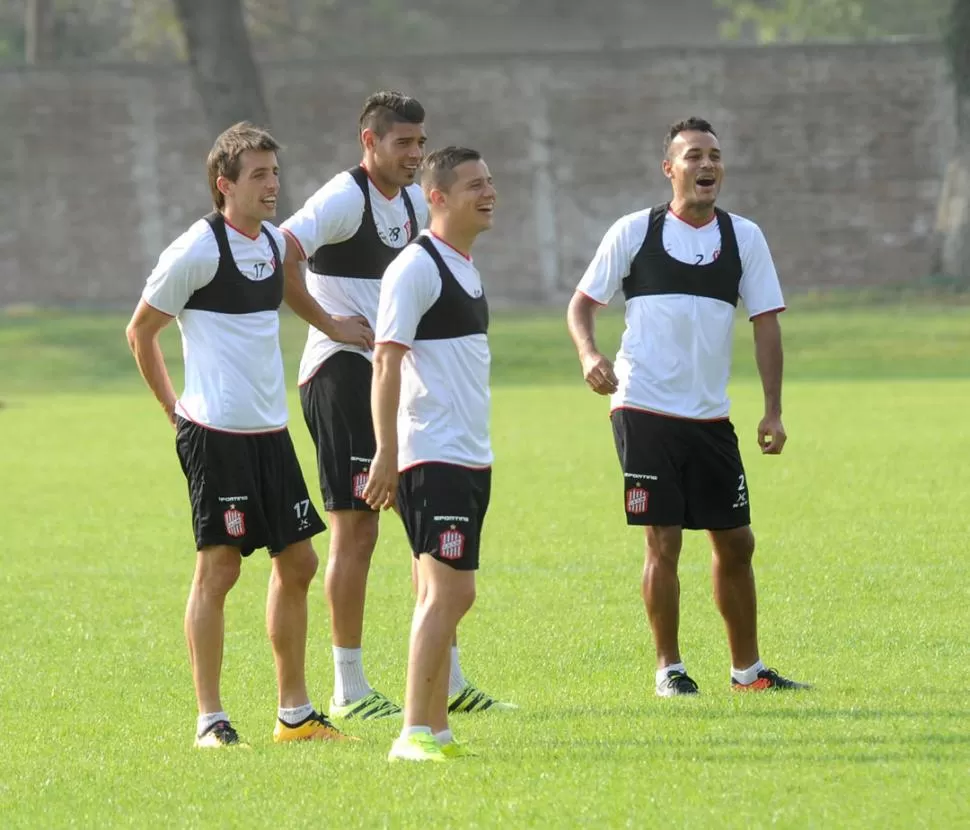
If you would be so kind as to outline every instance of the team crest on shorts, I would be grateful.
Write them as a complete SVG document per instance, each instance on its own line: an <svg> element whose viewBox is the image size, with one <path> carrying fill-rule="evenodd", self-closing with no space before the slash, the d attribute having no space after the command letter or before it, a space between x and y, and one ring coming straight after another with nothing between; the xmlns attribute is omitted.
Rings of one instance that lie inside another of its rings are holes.
<svg viewBox="0 0 970 830"><path fill-rule="evenodd" d="M236 538L244 536L246 531L245 526L244 512L231 508L224 512L224 521L227 534L231 537Z"/></svg>
<svg viewBox="0 0 970 830"><path fill-rule="evenodd" d="M449 530L442 532L439 537L439 554L442 559L453 560L462 558L465 541L465 537L463 533L452 526Z"/></svg>
<svg viewBox="0 0 970 830"><path fill-rule="evenodd" d="M645 513L647 510L649 493L645 488L638 486L634 486L626 491L626 513L637 515Z"/></svg>
<svg viewBox="0 0 970 830"><path fill-rule="evenodd" d="M352 493L354 498L363 499L364 493L368 480L368 472L364 471L354 475L352 479Z"/></svg>

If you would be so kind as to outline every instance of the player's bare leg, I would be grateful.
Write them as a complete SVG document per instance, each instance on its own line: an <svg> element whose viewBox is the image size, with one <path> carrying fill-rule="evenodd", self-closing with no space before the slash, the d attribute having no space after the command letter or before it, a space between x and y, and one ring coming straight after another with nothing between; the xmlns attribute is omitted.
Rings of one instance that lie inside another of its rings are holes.
<svg viewBox="0 0 970 830"><path fill-rule="evenodd" d="M459 621L473 604L475 596L475 580L473 571L458 571L423 553L419 559L419 602L416 606L413 619L410 643L404 717L405 728L420 726L431 727L432 711L442 667L450 658L449 650ZM447 728L447 715L441 728Z"/></svg>
<svg viewBox="0 0 970 830"><path fill-rule="evenodd" d="M211 546L198 551L195 571L184 618L184 629L188 646L199 714L222 712L220 684L224 639L224 610L225 598L240 576L241 554L238 548L227 546Z"/></svg>
<svg viewBox="0 0 970 830"><path fill-rule="evenodd" d="M266 623L275 658L279 692L279 707L292 708L303 706L309 702L305 671L307 632L307 598L309 587L318 567L318 557L308 539L289 546L273 559L266 606Z"/></svg>
<svg viewBox="0 0 970 830"><path fill-rule="evenodd" d="M330 546L325 578L325 588L330 610L332 640L334 645L343 648L361 648L367 580L372 557L378 536L378 514L371 511L342 510L327 513L330 532Z"/></svg>
<svg viewBox="0 0 970 830"><path fill-rule="evenodd" d="M678 639L680 586L678 574L679 557L682 545L682 528L678 526L647 526L646 531L646 553L642 584L642 595L654 638L658 669L681 662Z"/></svg>
<svg viewBox="0 0 970 830"><path fill-rule="evenodd" d="M275 658L279 692L279 711L273 734L273 742L314 741L339 741L348 739L325 716L315 710L310 701L307 687L305 666L307 635L307 603L309 587L318 568L319 561L309 539L288 546L273 559L267 598L266 623Z"/></svg>
<svg viewBox="0 0 970 830"><path fill-rule="evenodd" d="M755 539L750 526L729 530L709 532L713 548L712 563L713 588L715 601L725 623L733 666L742 668L751 666L759 660L757 629L757 606L755 580L752 563L755 546Z"/></svg>

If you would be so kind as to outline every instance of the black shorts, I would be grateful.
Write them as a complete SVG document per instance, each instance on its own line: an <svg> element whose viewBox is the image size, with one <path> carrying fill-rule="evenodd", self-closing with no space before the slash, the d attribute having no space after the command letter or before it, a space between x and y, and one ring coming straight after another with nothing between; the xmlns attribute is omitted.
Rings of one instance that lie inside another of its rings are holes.
<svg viewBox="0 0 970 830"><path fill-rule="evenodd" d="M746 480L735 431L729 420L699 421L670 417L632 409L617 409L611 415L615 444L624 476L624 507L629 525L680 526L689 529L725 530L750 525L750 508Z"/></svg>
<svg viewBox="0 0 970 830"><path fill-rule="evenodd" d="M473 469L445 463L424 463L411 468L402 473L399 480L397 503L414 556L427 553L436 559L458 570L477 570L479 565L480 536L490 499L491 469Z"/></svg>
<svg viewBox="0 0 970 830"><path fill-rule="evenodd" d="M288 430L254 434L229 433L207 428L179 417L177 421L176 446L183 471L187 479L197 549L217 545L229 545L241 549L243 557L265 546L272 556L278 554L289 545L323 532L325 526L311 501Z"/></svg>
<svg viewBox="0 0 970 830"><path fill-rule="evenodd" d="M355 352L341 351L328 358L309 381L300 387L300 398L305 420L316 448L320 485L326 511L355 510L371 510L362 497L375 451L375 441L370 402L372 367L368 359Z"/></svg>

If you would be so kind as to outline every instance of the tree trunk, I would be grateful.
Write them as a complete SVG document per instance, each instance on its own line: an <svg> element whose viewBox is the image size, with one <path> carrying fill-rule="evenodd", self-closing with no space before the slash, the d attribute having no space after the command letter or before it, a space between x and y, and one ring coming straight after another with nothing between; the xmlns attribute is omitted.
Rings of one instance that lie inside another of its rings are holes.
<svg viewBox="0 0 970 830"><path fill-rule="evenodd" d="M957 135L955 151L946 171L937 218L937 229L940 245L936 260L940 274L958 281L961 285L970 286L970 0L952 0L953 4L949 18L946 44L953 83L955 88L955 108Z"/></svg>
<svg viewBox="0 0 970 830"><path fill-rule="evenodd" d="M52 38L53 24L53 18L51 0L27 0L25 11L25 62L30 65L48 62L53 58Z"/></svg>
<svg viewBox="0 0 970 830"><path fill-rule="evenodd" d="M186 39L189 60L195 85L201 99L207 123L212 140L232 124L245 120L270 130L270 119L263 88L260 70L255 60L243 13L242 0L173 0ZM287 218L289 211L285 188L281 188L278 200L277 221Z"/></svg>

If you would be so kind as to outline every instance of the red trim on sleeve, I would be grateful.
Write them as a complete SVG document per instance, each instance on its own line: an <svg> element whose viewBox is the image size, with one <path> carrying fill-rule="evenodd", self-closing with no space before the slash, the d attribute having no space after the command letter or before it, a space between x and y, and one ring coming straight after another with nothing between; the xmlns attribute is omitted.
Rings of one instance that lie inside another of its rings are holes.
<svg viewBox="0 0 970 830"><path fill-rule="evenodd" d="M143 298L142 299L145 305L162 314L170 318L173 318L177 316L162 310L156 307Z"/></svg>
<svg viewBox="0 0 970 830"><path fill-rule="evenodd" d="M391 344L399 346L407 350L411 350L411 346L392 339L385 339L381 340L375 341L375 347L378 345L384 345Z"/></svg>
<svg viewBox="0 0 970 830"><path fill-rule="evenodd" d="M285 229L281 229L284 235L295 243L300 253L303 261L308 259L308 258L304 249L302 245L295 235L294 235L290 230L283 228Z"/></svg>
<svg viewBox="0 0 970 830"><path fill-rule="evenodd" d="M605 307L609 304L600 301L581 290L580 289L576 289L577 292L599 306Z"/></svg>
<svg viewBox="0 0 970 830"><path fill-rule="evenodd" d="M768 314L779 313L784 312L786 309L785 305L777 308L767 310L751 316L748 321L753 321L753 320Z"/></svg>

